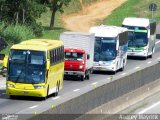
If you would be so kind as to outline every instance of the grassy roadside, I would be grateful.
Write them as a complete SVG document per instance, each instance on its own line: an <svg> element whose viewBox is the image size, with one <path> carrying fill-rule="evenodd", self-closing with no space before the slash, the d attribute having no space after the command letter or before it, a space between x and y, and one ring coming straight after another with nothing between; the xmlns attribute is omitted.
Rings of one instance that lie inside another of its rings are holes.
<svg viewBox="0 0 160 120"><path fill-rule="evenodd" d="M151 18L151 13L148 8L150 3L155 3L158 5L156 6L160 6L160 1L156 0L127 0L124 4L112 12L112 14L107 17L107 18L102 21L97 21L97 24L101 24L104 23L102 24L115 25L121 25L122 22L125 17L144 17ZM157 11L154 14L155 17L157 21L160 21L160 9L159 7L157 7Z"/></svg>
<svg viewBox="0 0 160 120"><path fill-rule="evenodd" d="M37 22L40 22L42 25L44 29L43 36L40 38L53 39L59 39L59 36L61 32L66 31L64 27L63 29L63 23L61 19L62 14L70 14L77 13L81 8L79 0L72 0L68 6L66 7L64 7L64 13L57 12L56 14L55 21L55 26L54 30L49 30L50 20L51 16L51 12L49 8L48 8L47 12L42 14L41 16L42 17L38 19Z"/></svg>

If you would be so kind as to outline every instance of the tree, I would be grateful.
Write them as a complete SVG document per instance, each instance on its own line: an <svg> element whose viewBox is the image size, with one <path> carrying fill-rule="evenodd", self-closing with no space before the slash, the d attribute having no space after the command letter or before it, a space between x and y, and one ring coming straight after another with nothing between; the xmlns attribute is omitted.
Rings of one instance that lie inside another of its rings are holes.
<svg viewBox="0 0 160 120"><path fill-rule="evenodd" d="M43 11L44 12L46 11L45 6L41 4L37 1L33 0L3 0L3 2L0 1L1 13L3 13L1 17L3 21L8 23L9 24L24 24L29 23L29 24L34 22L35 23L37 18L39 18Z"/></svg>
<svg viewBox="0 0 160 120"><path fill-rule="evenodd" d="M54 29L55 15L57 11L60 11L61 13L64 12L63 7L63 6L67 6L71 0L42 0L41 2L49 4L50 9L51 7L52 13L50 23L50 29L53 30Z"/></svg>

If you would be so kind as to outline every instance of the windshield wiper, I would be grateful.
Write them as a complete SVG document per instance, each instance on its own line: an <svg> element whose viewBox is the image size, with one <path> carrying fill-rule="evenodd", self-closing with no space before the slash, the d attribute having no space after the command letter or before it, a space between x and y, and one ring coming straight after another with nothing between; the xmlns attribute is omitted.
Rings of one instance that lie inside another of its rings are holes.
<svg viewBox="0 0 160 120"><path fill-rule="evenodd" d="M21 71L16 80L15 79L15 83L17 83L24 70L22 68Z"/></svg>

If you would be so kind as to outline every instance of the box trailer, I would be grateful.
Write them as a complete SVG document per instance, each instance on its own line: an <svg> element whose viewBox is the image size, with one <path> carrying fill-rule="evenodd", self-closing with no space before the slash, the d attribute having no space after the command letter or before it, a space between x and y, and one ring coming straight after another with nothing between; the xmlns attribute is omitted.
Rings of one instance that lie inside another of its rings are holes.
<svg viewBox="0 0 160 120"><path fill-rule="evenodd" d="M60 40L64 42L65 54L65 76L75 76L80 77L82 81L86 78L87 79L89 79L89 76L92 71L93 64L94 48L94 44L95 38L94 34L89 33L73 32L63 32L60 36Z"/></svg>

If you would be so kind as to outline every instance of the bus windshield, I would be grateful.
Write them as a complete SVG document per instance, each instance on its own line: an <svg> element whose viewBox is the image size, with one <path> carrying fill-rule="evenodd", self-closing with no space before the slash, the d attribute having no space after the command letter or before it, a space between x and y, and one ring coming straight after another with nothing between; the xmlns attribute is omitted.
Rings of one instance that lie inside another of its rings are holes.
<svg viewBox="0 0 160 120"><path fill-rule="evenodd" d="M147 46L148 42L147 35L147 33L143 32L129 32L128 37L129 35L129 41L128 46L131 47L142 47Z"/></svg>
<svg viewBox="0 0 160 120"><path fill-rule="evenodd" d="M65 52L65 60L70 60L73 61L71 60L76 61L83 61L83 53L71 52Z"/></svg>
<svg viewBox="0 0 160 120"><path fill-rule="evenodd" d="M104 37L106 38L102 37L96 37L95 45L94 60L94 61L98 62L99 61L107 61L114 60L116 57L116 42L115 38L108 38Z"/></svg>
<svg viewBox="0 0 160 120"><path fill-rule="evenodd" d="M17 83L21 83L34 84L43 83L45 80L45 52L39 51L21 50L11 50L10 54L9 63L8 80Z"/></svg>

